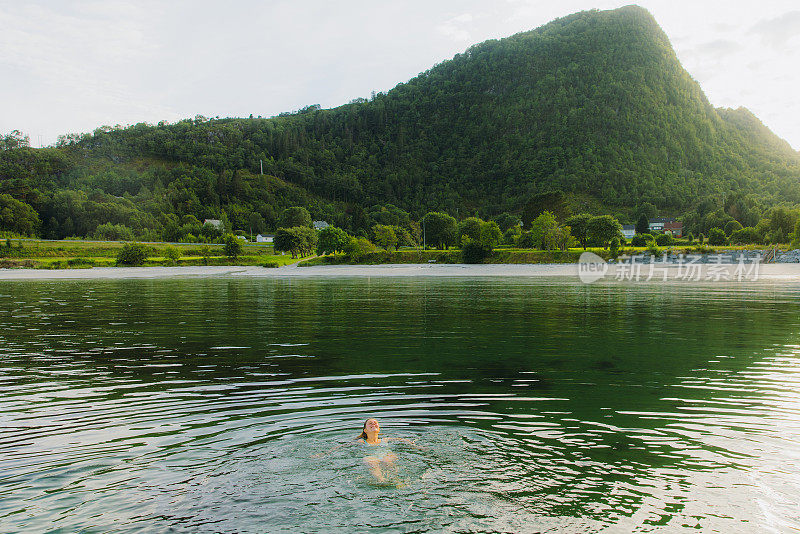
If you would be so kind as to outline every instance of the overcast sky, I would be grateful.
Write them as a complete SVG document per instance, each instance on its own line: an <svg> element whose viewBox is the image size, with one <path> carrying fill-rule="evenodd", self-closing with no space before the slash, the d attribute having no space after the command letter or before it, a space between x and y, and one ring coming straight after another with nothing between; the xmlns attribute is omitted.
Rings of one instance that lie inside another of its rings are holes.
<svg viewBox="0 0 800 534"><path fill-rule="evenodd" d="M532 29L558 17L586 9L610 9L630 3L610 0L382 1L265 1L135 0L39 1L0 0L0 134L17 128L30 135L32 145L53 143L58 134L90 131L99 126L209 116L270 116L314 103L331 108L375 91L385 91L476 43ZM727 1L705 0L641 0L668 34L683 64L716 106L749 108L777 134L800 150L800 2L796 0Z"/></svg>

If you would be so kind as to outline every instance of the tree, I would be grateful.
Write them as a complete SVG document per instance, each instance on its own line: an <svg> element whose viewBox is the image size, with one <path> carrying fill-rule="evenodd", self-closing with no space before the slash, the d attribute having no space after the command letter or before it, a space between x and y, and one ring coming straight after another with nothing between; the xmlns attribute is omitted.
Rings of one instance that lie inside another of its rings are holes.
<svg viewBox="0 0 800 534"><path fill-rule="evenodd" d="M517 243L522 233L521 227L517 225L511 227L504 232L503 237L503 244L513 246Z"/></svg>
<svg viewBox="0 0 800 534"><path fill-rule="evenodd" d="M439 212L429 212L423 218L423 225L426 243L434 246L440 249L444 249L454 244L457 232L457 224L455 218L445 213Z"/></svg>
<svg viewBox="0 0 800 534"><path fill-rule="evenodd" d="M458 223L457 238L458 243L463 246L464 238L476 241L480 239L480 235L482 220L476 217L470 217L463 220Z"/></svg>
<svg viewBox="0 0 800 534"><path fill-rule="evenodd" d="M312 254L316 250L318 237L317 232L311 228L306 226L300 226L288 228L279 228L276 234L273 242L274 250L277 252L289 251L293 258L302 257Z"/></svg>
<svg viewBox="0 0 800 534"><path fill-rule="evenodd" d="M363 237L351 237L345 248L344 252L353 259L357 259L364 255L375 251L375 246L370 241Z"/></svg>
<svg viewBox="0 0 800 534"><path fill-rule="evenodd" d="M489 249L490 251L498 246L502 240L503 235L498 225L495 221L481 222L480 229L480 243L485 247Z"/></svg>
<svg viewBox="0 0 800 534"><path fill-rule="evenodd" d="M714 227L709 232L708 243L711 245L725 245L727 242L727 237L724 231L720 228Z"/></svg>
<svg viewBox="0 0 800 534"><path fill-rule="evenodd" d="M511 228L521 226L521 220L518 216L507 213L509 212L504 212L497 216L493 219L497 224L502 232L505 232Z"/></svg>
<svg viewBox="0 0 800 534"><path fill-rule="evenodd" d="M743 228L742 224L735 220L731 220L725 225L724 230L727 236L731 235L735 232Z"/></svg>
<svg viewBox="0 0 800 534"><path fill-rule="evenodd" d="M333 226L329 226L319 231L317 245L317 254L320 255L332 253L334 255L338 252L343 252L351 237L343 230Z"/></svg>
<svg viewBox="0 0 800 534"><path fill-rule="evenodd" d="M374 242L379 246L388 251L389 250L397 245L398 239L392 226L386 225L375 225L372 230L375 237Z"/></svg>
<svg viewBox="0 0 800 534"><path fill-rule="evenodd" d="M302 207L295 206L295 207L286 208L282 213L279 222L279 226L283 228L289 228L305 226L310 227L312 226L312 220L309 211Z"/></svg>
<svg viewBox="0 0 800 534"><path fill-rule="evenodd" d="M571 233L572 229L568 226L562 226L557 222L553 213L545 211L531 222L531 231L523 235L520 241L525 247L529 241L531 246L537 246L543 250L548 250L559 249L563 250L570 246L571 242L576 242Z"/></svg>
<svg viewBox="0 0 800 534"><path fill-rule="evenodd" d="M592 217L589 213L583 213L569 218L564 223L571 228L571 233L585 250L587 246L589 223Z"/></svg>
<svg viewBox="0 0 800 534"><path fill-rule="evenodd" d="M40 220L38 215L34 209L28 204L18 200L7 194L0 194L0 230L4 230L23 235L34 235L38 230L40 226Z"/></svg>
<svg viewBox="0 0 800 534"><path fill-rule="evenodd" d="M242 240L232 234L226 234L224 242L224 252L227 257L236 259L242 252L243 250L243 245Z"/></svg>
<svg viewBox="0 0 800 534"><path fill-rule="evenodd" d="M125 243L118 253L116 260L118 265L133 266L139 266L143 265L148 255L149 250L148 247L141 243Z"/></svg>
<svg viewBox="0 0 800 534"><path fill-rule="evenodd" d="M534 243L537 247L543 250L548 250L552 242L551 235L558 225L554 215L550 211L545 211L532 221L530 233Z"/></svg>
<svg viewBox="0 0 800 534"><path fill-rule="evenodd" d="M649 233L650 229L649 228L649 223L647 215L646 216L643 212L639 217L636 223L635 230L635 234L644 234Z"/></svg>
<svg viewBox="0 0 800 534"><path fill-rule="evenodd" d="M758 233L754 227L745 227L731 233L728 241L732 244L761 244L763 241L763 237Z"/></svg>
<svg viewBox="0 0 800 534"><path fill-rule="evenodd" d="M116 241L132 241L134 237L133 231L125 225L108 223L98 225L94 233L94 238L99 240Z"/></svg>
<svg viewBox="0 0 800 534"><path fill-rule="evenodd" d="M610 242L614 237L618 237L622 235L622 228L618 220L612 216L607 215L592 217L589 222L589 227L588 231L591 240L603 247L608 247Z"/></svg>
<svg viewBox="0 0 800 534"><path fill-rule="evenodd" d="M416 243L409 230L404 227L398 226L391 226L397 237L397 242L394 249L398 250L402 246L416 246Z"/></svg>

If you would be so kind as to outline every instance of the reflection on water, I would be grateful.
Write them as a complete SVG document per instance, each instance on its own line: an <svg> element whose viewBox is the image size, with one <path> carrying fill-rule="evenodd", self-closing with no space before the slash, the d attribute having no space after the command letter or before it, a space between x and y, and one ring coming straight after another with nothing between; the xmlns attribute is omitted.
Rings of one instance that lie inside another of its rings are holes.
<svg viewBox="0 0 800 534"><path fill-rule="evenodd" d="M800 287L767 282L724 285L577 285L572 281L437 279L264 280L220 279L0 283L0 531L165 531L252 532L341 530L567 532L701 529L720 532L787 531L800 528L796 503L800 485ZM394 444L399 472L388 484L377 484L363 462L368 452L356 444L330 450L353 439L368 416L379 417L386 435L414 439L422 448Z"/></svg>

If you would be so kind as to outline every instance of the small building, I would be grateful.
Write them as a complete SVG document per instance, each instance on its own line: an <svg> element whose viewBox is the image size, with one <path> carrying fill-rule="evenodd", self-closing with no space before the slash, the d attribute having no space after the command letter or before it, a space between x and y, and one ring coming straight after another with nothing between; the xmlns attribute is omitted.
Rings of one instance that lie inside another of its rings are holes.
<svg viewBox="0 0 800 534"><path fill-rule="evenodd" d="M664 223L663 229L664 233L669 232L675 237L683 237L682 228L682 222L678 221L672 221Z"/></svg>
<svg viewBox="0 0 800 534"><path fill-rule="evenodd" d="M274 241L274 235L264 235L258 234L256 237L256 242L259 243L273 243Z"/></svg>
<svg viewBox="0 0 800 534"><path fill-rule="evenodd" d="M649 220L649 226L650 232L669 232L676 237L682 237L682 223L674 218L668 217L658 217Z"/></svg>
<svg viewBox="0 0 800 534"><path fill-rule="evenodd" d="M325 221L313 221L313 226L315 230L321 230L330 226L330 224Z"/></svg>
<svg viewBox="0 0 800 534"><path fill-rule="evenodd" d="M221 220L215 219L204 219L204 225L209 225L215 228L222 230L223 226Z"/></svg>
<svg viewBox="0 0 800 534"><path fill-rule="evenodd" d="M659 217L648 220L650 232L663 232L664 228L664 224L670 222L674 222L675 218Z"/></svg>
<svg viewBox="0 0 800 534"><path fill-rule="evenodd" d="M626 225L622 225L622 233L623 235L626 239L630 239L635 236L635 225L628 224Z"/></svg>

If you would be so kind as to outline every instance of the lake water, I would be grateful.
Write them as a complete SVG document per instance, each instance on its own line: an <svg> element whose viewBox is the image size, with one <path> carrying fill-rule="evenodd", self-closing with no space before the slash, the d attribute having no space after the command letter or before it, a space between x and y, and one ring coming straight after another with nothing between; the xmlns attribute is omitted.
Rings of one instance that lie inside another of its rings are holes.
<svg viewBox="0 0 800 534"><path fill-rule="evenodd" d="M0 282L0 532L361 532L629 532L633 531L788 532L800 527L800 284L780 282L690 284L600 283L588 286L571 279L369 278L292 279L219 277L186 279ZM371 451L352 444L365 418L378 417L385 436L413 439L419 447L393 444L398 459L380 483L362 461Z"/></svg>

